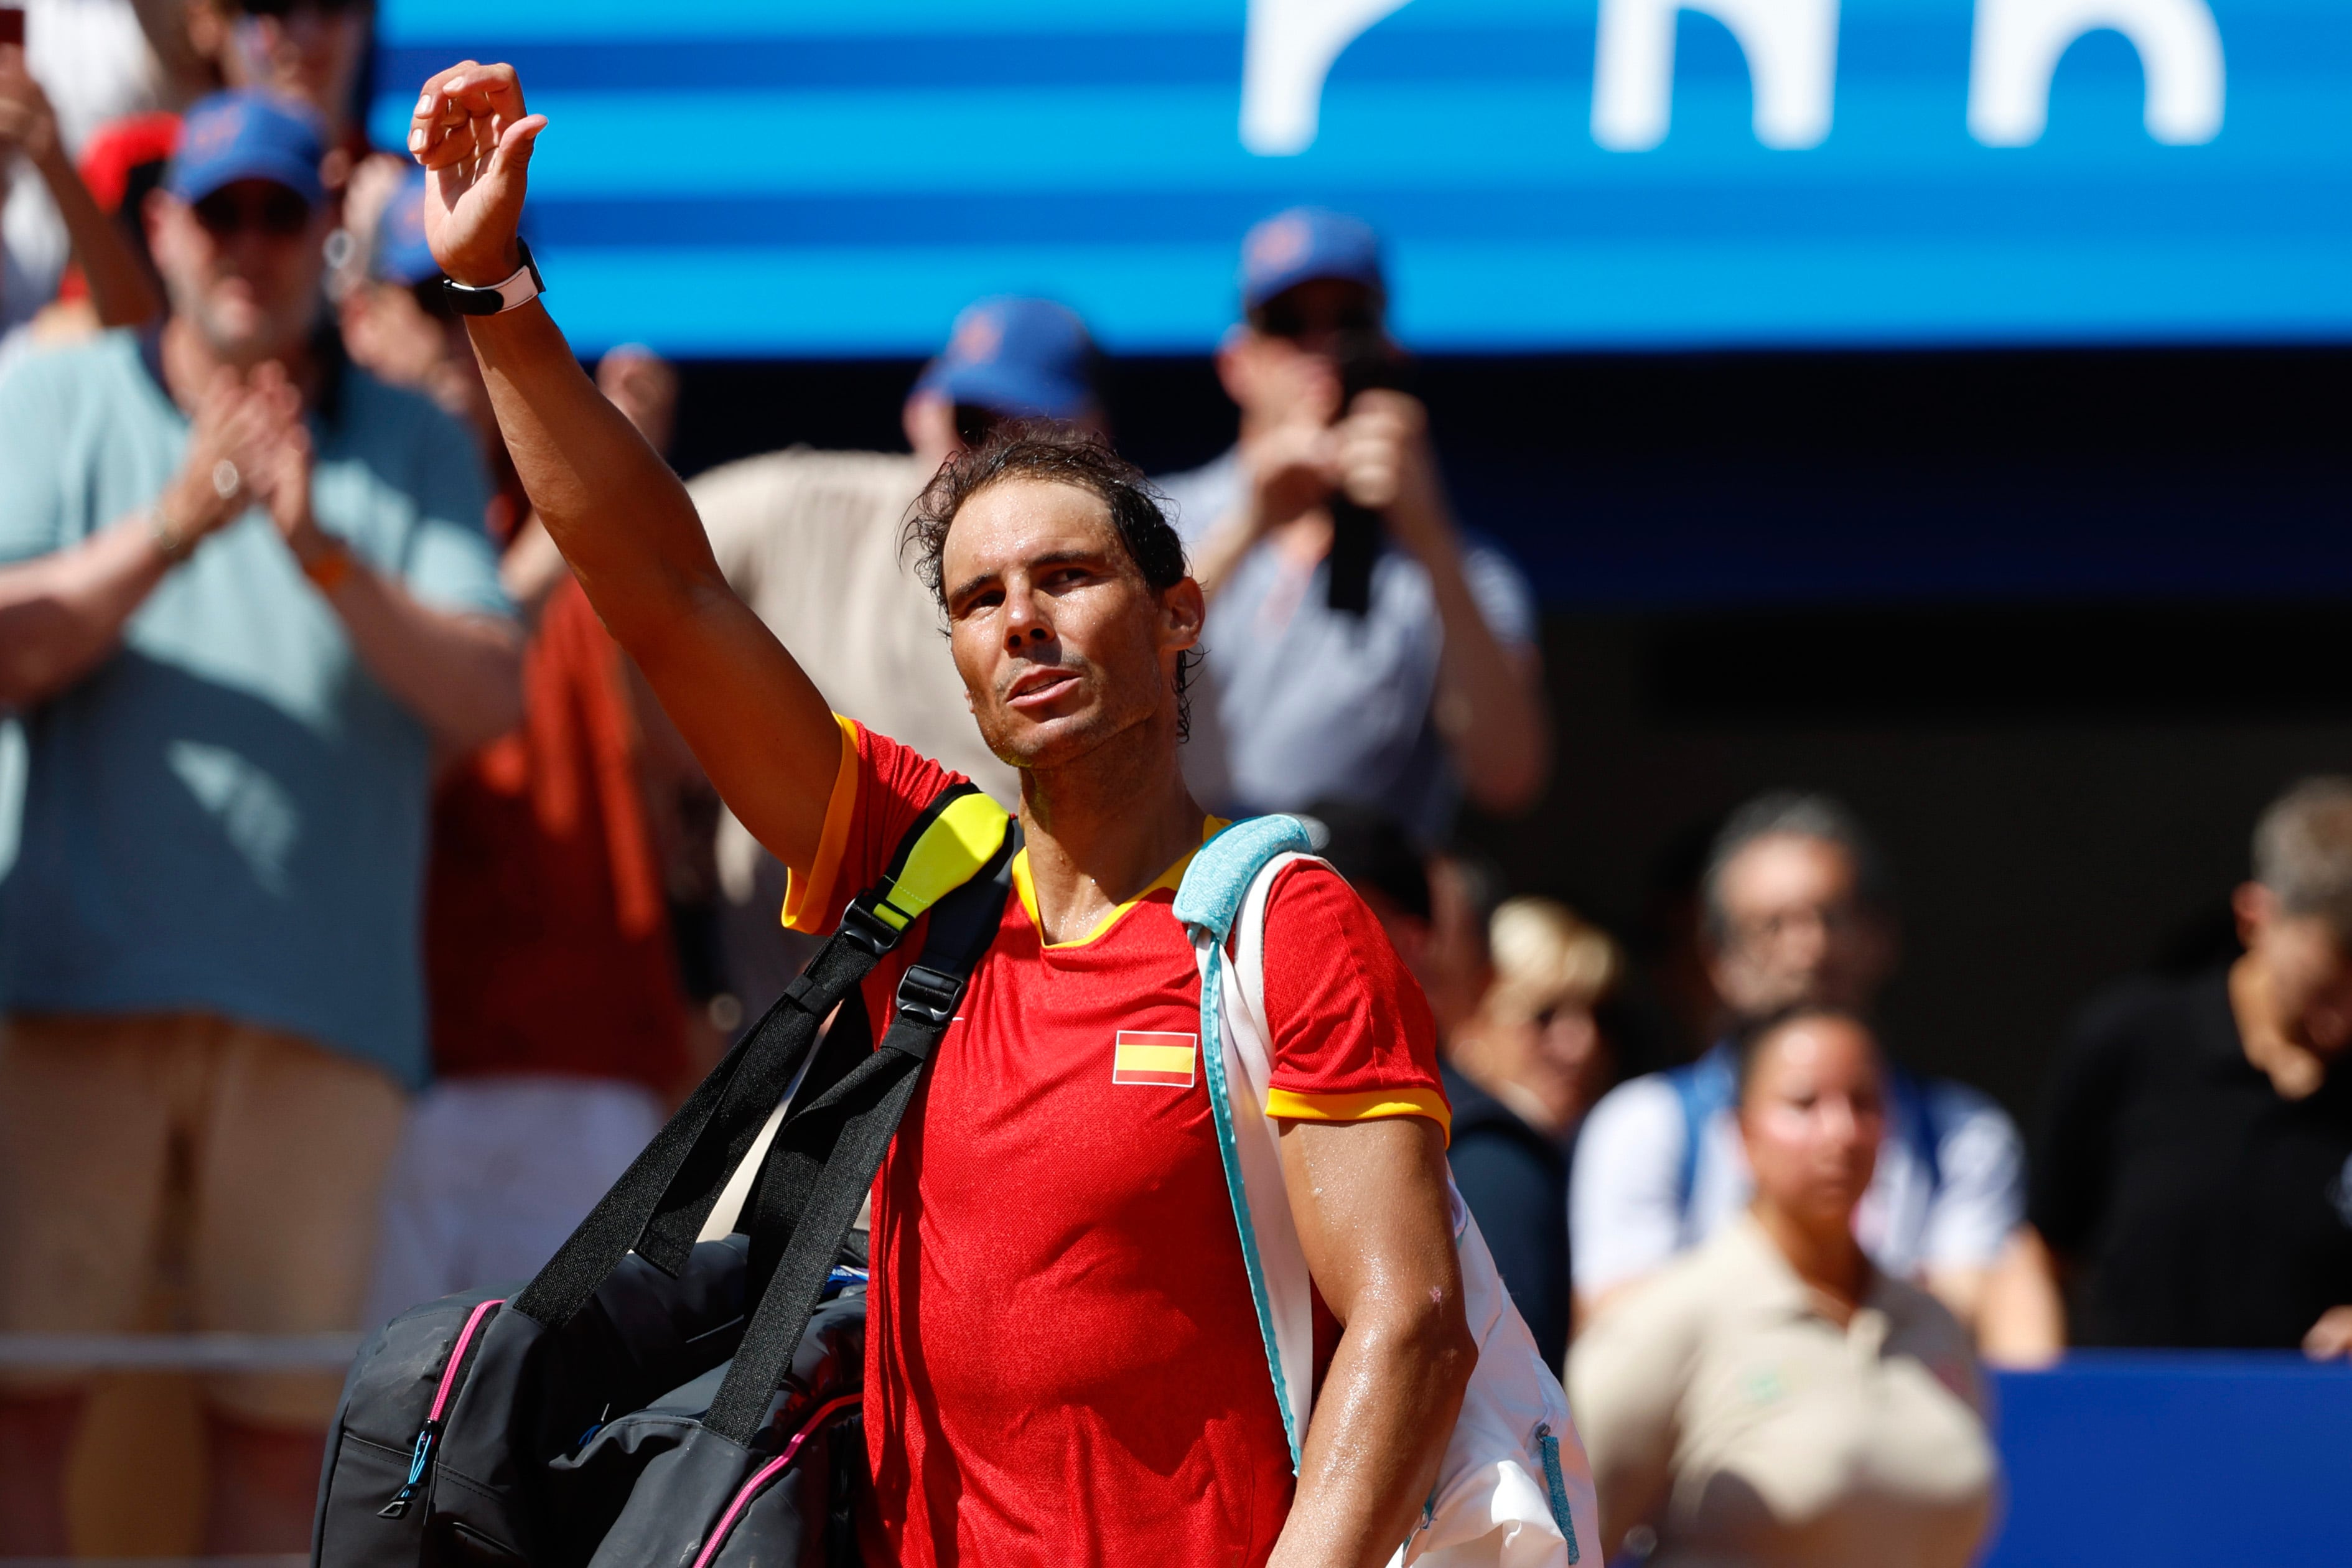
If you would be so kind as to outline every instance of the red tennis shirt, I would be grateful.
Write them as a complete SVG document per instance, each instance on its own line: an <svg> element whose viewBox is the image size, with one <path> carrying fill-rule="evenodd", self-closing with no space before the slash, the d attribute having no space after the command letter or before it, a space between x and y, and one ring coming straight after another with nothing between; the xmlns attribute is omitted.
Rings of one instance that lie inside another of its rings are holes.
<svg viewBox="0 0 2352 1568"><path fill-rule="evenodd" d="M1189 855L1078 942L1044 942L1024 858L1014 863L1015 897L881 1171L875 1195L866 1414L882 1545L899 1564L1263 1563L1292 1502L1294 1479L1223 1174L1198 1048L1199 984L1191 945L1170 907ZM1272 1110L1282 1118L1328 1120L1419 1114L1446 1125L1431 1012L1370 912L1339 878L1318 866L1284 875L1269 901L1265 986L1274 1048ZM787 899L786 921L801 930L830 930L851 897L879 879L906 827L957 774L845 720L844 753L815 866ZM921 946L919 927L866 983L869 1017L885 1020L898 975Z"/></svg>

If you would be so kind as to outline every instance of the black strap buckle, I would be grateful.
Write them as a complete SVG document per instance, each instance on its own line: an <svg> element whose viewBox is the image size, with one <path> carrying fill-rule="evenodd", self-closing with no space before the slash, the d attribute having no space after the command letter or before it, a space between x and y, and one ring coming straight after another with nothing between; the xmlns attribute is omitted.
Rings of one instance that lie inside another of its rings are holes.
<svg viewBox="0 0 2352 1568"><path fill-rule="evenodd" d="M866 895L862 895L846 907L837 933L878 958L889 952L898 943L902 933L880 919L874 911Z"/></svg>
<svg viewBox="0 0 2352 1568"><path fill-rule="evenodd" d="M914 1021L942 1028L951 1021L964 987L962 979L917 963L907 969L897 991L897 1012Z"/></svg>

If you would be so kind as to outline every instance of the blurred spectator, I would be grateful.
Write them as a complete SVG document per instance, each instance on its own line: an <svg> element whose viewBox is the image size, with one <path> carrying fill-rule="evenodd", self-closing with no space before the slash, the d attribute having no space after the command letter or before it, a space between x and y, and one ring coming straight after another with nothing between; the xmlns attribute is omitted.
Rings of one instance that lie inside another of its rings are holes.
<svg viewBox="0 0 2352 1568"><path fill-rule="evenodd" d="M1002 298L978 301L957 317L947 349L924 370L904 406L903 421L913 455L821 452L800 447L726 465L697 478L688 488L729 583L779 635L838 710L965 774L1007 806L1018 798L1016 776L982 744L952 663L941 657L942 625L936 604L902 557L899 533L909 506L940 465L1003 417L1046 416L1101 427L1091 341L1074 313L1047 300ZM728 814L720 820L717 868L730 909L724 936L734 994L753 1016L787 984L810 949L789 941L779 926L784 869Z"/></svg>
<svg viewBox="0 0 2352 1568"><path fill-rule="evenodd" d="M372 157L354 176L344 219L362 265L359 277L341 289L338 310L342 339L353 361L384 382L421 393L476 432L486 450L501 447L483 379L461 319L448 305L442 292L442 275L426 245L422 222L426 174L410 161ZM520 522L520 516L504 520L509 536ZM362 205L364 217L347 209Z"/></svg>
<svg viewBox="0 0 2352 1568"><path fill-rule="evenodd" d="M1444 1089L1453 1112L1448 1155L1457 1185L1489 1247L1501 1277L1549 1364L1559 1365L1567 1342L1569 1321L1565 1153L1554 1134L1538 1128L1451 1065L1441 1064ZM1321 801L1304 813L1317 853L1328 861L1363 899L1407 967L1421 983L1442 954L1433 941L1433 877L1402 826L1376 809L1343 801Z"/></svg>
<svg viewBox="0 0 2352 1568"><path fill-rule="evenodd" d="M1845 807L1822 795L1775 793L1738 809L1716 837L1703 883L1704 936L1710 976L1734 1029L1793 1005L1869 1011L1895 965L1899 949L1892 883L1875 849ZM1750 1184L1734 1111L1735 1053L1727 1039L1688 1066L1637 1078L1609 1092L1585 1123L1571 1178L1572 1242L1580 1316L1733 1220L1746 1203ZM1886 1064L1886 1142L1855 1215L1861 1244L1887 1273L1926 1283L1967 1323L1979 1319L1985 1285L2020 1225L2023 1205L2021 1142L2011 1120L1984 1095L1957 1083L1920 1079Z"/></svg>
<svg viewBox="0 0 2352 1568"><path fill-rule="evenodd" d="M1219 376L1242 414L1240 444L1211 466L1161 481L1211 607L1194 741L1184 751L1187 782L1210 808L1235 816L1296 808L1317 798L1341 797L1381 807L1427 846L1445 842L1462 793L1486 809L1513 813L1533 803L1544 782L1549 742L1530 587L1498 551L1462 537L1452 516L1418 400L1398 390L1349 384L1391 372L1400 353L1384 331L1385 287L1374 234L1358 219L1301 208L1262 222L1244 239L1241 279L1244 317L1218 353ZM1342 493L1380 520L1366 611L1358 615L1329 603L1337 532L1331 502Z"/></svg>
<svg viewBox="0 0 2352 1568"><path fill-rule="evenodd" d="M1450 1038L1447 1050L1454 1066L1553 1141L1569 1137L1603 1092L1610 1080L1613 1057L1595 1011L1622 976L1623 958L1609 935L1553 900L1524 897L1508 900L1496 910L1490 926L1495 980L1475 1014Z"/></svg>
<svg viewBox="0 0 2352 1568"><path fill-rule="evenodd" d="M1814 1005L1757 1027L1737 1068L1738 1131L1755 1180L1752 1204L1701 1247L1648 1281L1580 1338L1570 1360L1570 1397L1597 1482L1603 1552L1613 1559L1628 1540L1657 1568L1688 1564L1802 1563L1811 1568L1964 1568L1990 1522L1997 1461L1985 1427L1986 1395L1963 1329L1935 1297L1876 1268L1854 1238L1854 1216L1885 1144L1884 1061L1866 1026L1853 1014Z"/></svg>
<svg viewBox="0 0 2352 1568"><path fill-rule="evenodd" d="M71 256L80 264L100 326L142 326L161 313L162 296L139 254L102 208L76 167L49 99L27 68L24 48L0 44L0 186L9 185L11 161L34 171L66 237ZM8 343L54 296L62 256L36 267L20 258L20 247L12 237L5 251L5 274L0 274L0 359L8 356Z"/></svg>
<svg viewBox="0 0 2352 1568"><path fill-rule="evenodd" d="M135 321L109 322L92 294L88 270L77 262L61 279L55 300L35 319L31 332L37 342L49 344L82 341L110 325L144 324L163 310L163 284L147 245L143 218L146 197L158 186L178 141L181 117L163 110L128 116L100 127L85 143L78 166L81 179L144 280L153 305L150 313Z"/></svg>
<svg viewBox="0 0 2352 1568"><path fill-rule="evenodd" d="M163 1214L187 1214L188 1319L200 1329L289 1333L357 1325L384 1167L425 1058L418 930L432 752L467 752L513 727L519 710L516 638L480 522L486 493L469 437L428 404L342 363L317 331L324 232L319 131L298 109L257 95L231 93L199 103L147 219L173 313L160 331L27 358L0 385L0 702L24 715L30 754L20 853L0 890L0 1329L126 1330L145 1300ZM297 1551L306 1538L333 1377L258 1373L215 1379L207 1389L212 1552ZM82 1397L76 1383L9 1381L0 1410L0 1551L61 1553L58 1478Z"/></svg>
<svg viewBox="0 0 2352 1568"><path fill-rule="evenodd" d="M2077 1337L2086 1344L2160 1347L2304 1347L2315 1357L2352 1352L2352 1076L2341 1065L2352 1035L2352 780L2323 777L2298 784L2266 809L2253 835L2253 877L2234 897L2244 956L2189 978L2134 980L2091 1006L2060 1057L2040 1131L2031 1218L2049 1250L2033 1249L2045 1276L2056 1261L2081 1271Z"/></svg>
<svg viewBox="0 0 2352 1568"><path fill-rule="evenodd" d="M188 36L188 7L175 0L25 0L26 67L53 109L57 138L70 159L84 160L107 127L178 108L218 85L211 64L197 56ZM17 161L12 183L7 151L0 148L0 195L5 195L5 247L11 278L0 282L0 318L17 321L38 310L57 293L70 256L89 248L52 193L56 182L37 175L29 160ZM82 173L105 211L119 209L87 166ZM144 316L115 311L118 323L152 319L160 298ZM135 198L125 216L134 227L140 213ZM143 241L132 235L133 250L143 253Z"/></svg>
<svg viewBox="0 0 2352 1568"><path fill-rule="evenodd" d="M1446 1041L1445 1088L1454 1113L1449 1156L1455 1180L1549 1364L1560 1366L1570 1326L1568 1215L1569 1138L1604 1085L1611 1054L1593 1011L1622 972L1622 959L1612 939L1551 900L1517 897L1501 904L1491 921L1494 981L1475 1011Z"/></svg>
<svg viewBox="0 0 2352 1568"><path fill-rule="evenodd" d="M226 87L271 92L310 103L325 123L330 149L338 153L355 137L362 110L355 94L372 34L373 0L189 0L185 24L194 50L212 63Z"/></svg>
<svg viewBox="0 0 2352 1568"><path fill-rule="evenodd" d="M1494 979L1488 927L1507 891L1500 870L1482 858L1458 849L1429 856L1426 866L1431 895L1431 953L1422 978L1443 1040L1448 1038L1475 1011Z"/></svg>
<svg viewBox="0 0 2352 1568"><path fill-rule="evenodd" d="M534 549L545 531L493 506L493 531L508 535L505 584L534 624L523 661L524 723L446 773L436 793L425 931L435 1082L414 1106L386 1188L379 1257L365 1322L380 1322L420 1300L536 1272L651 1137L691 1070L660 871L639 783L641 742L625 663L553 548ZM391 384L410 386L471 421L488 447L502 447L472 349L439 288L443 278L423 238L424 172L412 168L372 222L366 279L341 301L346 341L354 360ZM656 394L632 411L651 440L667 443L669 405Z"/></svg>

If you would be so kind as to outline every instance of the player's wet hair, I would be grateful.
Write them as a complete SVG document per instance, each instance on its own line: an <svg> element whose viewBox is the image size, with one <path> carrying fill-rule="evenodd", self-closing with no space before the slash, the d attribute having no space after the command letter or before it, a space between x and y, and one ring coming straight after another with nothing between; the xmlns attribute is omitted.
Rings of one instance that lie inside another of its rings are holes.
<svg viewBox="0 0 2352 1568"><path fill-rule="evenodd" d="M1087 491L1104 502L1121 548L1155 595L1173 586L1189 574L1182 544L1163 511L1160 497L1139 468L1116 453L1100 435L1056 421L1002 421L981 444L948 459L914 503L905 528L901 547L914 551L919 573L944 616L947 609L941 557L955 516L971 498L998 482L1019 479L1066 484ZM1177 658L1176 680L1180 739L1190 738L1189 684L1200 654L1190 649Z"/></svg>

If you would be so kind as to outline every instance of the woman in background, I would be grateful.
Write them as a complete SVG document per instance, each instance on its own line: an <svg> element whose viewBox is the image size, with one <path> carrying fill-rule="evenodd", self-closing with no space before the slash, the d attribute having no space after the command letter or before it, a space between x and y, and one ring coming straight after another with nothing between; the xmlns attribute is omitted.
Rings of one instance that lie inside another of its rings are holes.
<svg viewBox="0 0 2352 1568"><path fill-rule="evenodd" d="M1509 1291L1549 1365L1559 1367L1568 1343L1570 1294L1566 1200L1570 1140L1584 1114L1611 1083L1614 1058L1594 1013L1624 967L1612 939L1553 900L1523 897L1507 900L1494 910L1482 947L1490 950L1492 978L1471 1014L1445 1037L1444 1083L1453 1115L1449 1158L1457 1185L1476 1219Z"/></svg>
<svg viewBox="0 0 2352 1568"><path fill-rule="evenodd" d="M1570 1360L1571 1405L1592 1461L1608 1555L1629 1546L1657 1568L1801 1563L1814 1568L1965 1568L1986 1532L1998 1470L1985 1426L1985 1395L1965 1330L1926 1291L1876 1271L1853 1236L1853 1210L1870 1184L1884 1122L1879 1056L1868 1026L1850 1014L1811 1008L1782 1015L1750 1032L1740 1053L1739 1127L1757 1190L1748 1215L1605 1310L1578 1342Z"/></svg>

